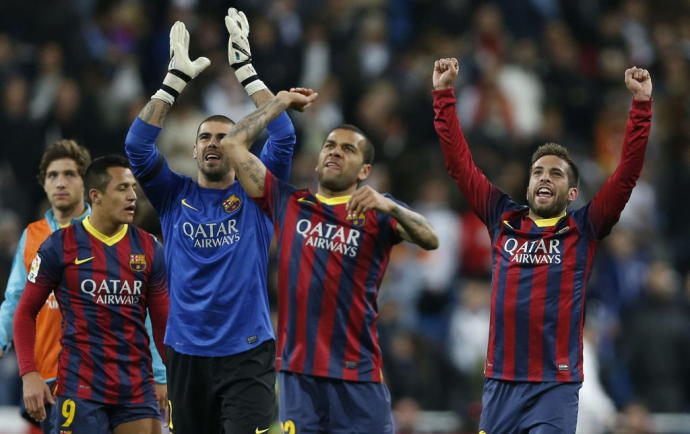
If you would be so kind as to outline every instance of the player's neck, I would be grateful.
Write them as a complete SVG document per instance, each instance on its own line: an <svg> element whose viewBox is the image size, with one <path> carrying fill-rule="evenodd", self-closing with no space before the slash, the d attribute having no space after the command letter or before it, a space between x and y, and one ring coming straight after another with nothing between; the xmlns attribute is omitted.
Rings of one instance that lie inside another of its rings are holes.
<svg viewBox="0 0 690 434"><path fill-rule="evenodd" d="M77 218L82 215L85 211L85 205L83 201L72 208L63 210L52 207L53 215L55 219L59 226L65 226L70 224L73 219Z"/></svg>
<svg viewBox="0 0 690 434"><path fill-rule="evenodd" d="M94 208L91 215L88 218L90 225L100 233L104 235L109 237L113 236L121 231L124 225L123 223L114 220L98 212L98 210Z"/></svg>
<svg viewBox="0 0 690 434"><path fill-rule="evenodd" d="M541 216L537 214L531 209L530 208L528 215L528 216L532 221L537 222L550 220L554 220L556 221L563 217L566 213L566 209L565 209L560 213L556 216L547 217Z"/></svg>
<svg viewBox="0 0 690 434"><path fill-rule="evenodd" d="M357 185L353 185L345 190L339 191L329 189L320 184L319 185L317 190L317 194L323 197L328 198L347 196L353 195L357 189Z"/></svg>
<svg viewBox="0 0 690 434"><path fill-rule="evenodd" d="M229 188L233 184L235 177L234 169L230 171L229 173L220 180L216 181L209 180L204 174L200 172L198 173L197 182L200 187L211 189L219 189L223 190Z"/></svg>

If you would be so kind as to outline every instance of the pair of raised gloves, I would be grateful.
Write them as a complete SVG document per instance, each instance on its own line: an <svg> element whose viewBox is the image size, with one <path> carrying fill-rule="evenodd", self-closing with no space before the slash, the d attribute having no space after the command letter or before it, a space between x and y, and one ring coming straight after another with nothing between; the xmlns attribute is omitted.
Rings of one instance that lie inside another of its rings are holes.
<svg viewBox="0 0 690 434"><path fill-rule="evenodd" d="M189 33L183 22L177 21L172 27L170 33L170 61L167 73L160 88L152 97L166 102L172 105L189 81L194 78L210 65L210 59L201 56L192 62L189 57ZM228 48L228 58L230 66L234 69L236 76L247 92L249 96L267 87L259 78L251 62L252 58L248 39L249 31L249 24L244 13L234 8L230 8L224 22L229 33Z"/></svg>

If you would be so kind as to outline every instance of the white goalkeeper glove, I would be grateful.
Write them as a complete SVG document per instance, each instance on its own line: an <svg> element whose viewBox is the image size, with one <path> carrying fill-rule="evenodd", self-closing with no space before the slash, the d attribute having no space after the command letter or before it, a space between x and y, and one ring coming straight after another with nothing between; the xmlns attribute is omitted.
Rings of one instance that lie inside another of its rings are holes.
<svg viewBox="0 0 690 434"><path fill-rule="evenodd" d="M234 8L228 8L228 14L225 18L225 23L229 33L228 48L228 57L230 65L235 71L236 76L247 92L249 96L268 87L260 80L251 62L251 51L248 39L249 31L249 26L248 21L244 13Z"/></svg>
<svg viewBox="0 0 690 434"><path fill-rule="evenodd" d="M151 97L162 100L172 105L189 81L195 77L210 65L210 60L205 57L200 57L193 61L190 60L188 52L189 48L189 34L183 22L177 21L172 27L170 33L170 61L168 71L164 79L161 88Z"/></svg>

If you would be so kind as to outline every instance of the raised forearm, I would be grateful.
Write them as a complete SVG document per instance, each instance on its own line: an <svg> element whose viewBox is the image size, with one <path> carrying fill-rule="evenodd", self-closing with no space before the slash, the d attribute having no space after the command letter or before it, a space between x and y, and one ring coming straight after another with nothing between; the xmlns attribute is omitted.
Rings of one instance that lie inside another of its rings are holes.
<svg viewBox="0 0 690 434"><path fill-rule="evenodd" d="M250 97L254 103L257 108L260 107L268 102L273 98L274 98L274 94L267 88L251 94Z"/></svg>
<svg viewBox="0 0 690 434"><path fill-rule="evenodd" d="M390 214L394 218L403 229L400 233L404 239L418 245L427 250L432 250L437 248L439 243L437 235L432 227L424 217L420 214L410 210L396 203Z"/></svg>
<svg viewBox="0 0 690 434"><path fill-rule="evenodd" d="M151 125L161 127L171 108L170 104L160 99L152 98L144 107L139 114L139 118Z"/></svg>
<svg viewBox="0 0 690 434"><path fill-rule="evenodd" d="M276 96L253 112L242 119L231 129L227 137L231 141L241 144L248 148L271 121L281 113L287 109L288 105L278 96Z"/></svg>

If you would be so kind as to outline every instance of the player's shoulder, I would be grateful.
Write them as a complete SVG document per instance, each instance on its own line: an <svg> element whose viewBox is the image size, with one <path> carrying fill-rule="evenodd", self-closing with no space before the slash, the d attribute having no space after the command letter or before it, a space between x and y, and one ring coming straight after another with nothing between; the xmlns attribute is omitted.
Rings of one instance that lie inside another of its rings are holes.
<svg viewBox="0 0 690 434"><path fill-rule="evenodd" d="M45 238L52 233L51 225L47 218L43 218L30 223L26 226L24 231L28 236L33 237L41 237Z"/></svg>
<svg viewBox="0 0 690 434"><path fill-rule="evenodd" d="M315 194L308 189L307 188L303 188L299 189L295 188L295 189L292 193L293 196L298 199L305 198L309 198L311 197L316 198Z"/></svg>
<svg viewBox="0 0 690 434"><path fill-rule="evenodd" d="M132 233L139 238L146 241L156 244L161 244L157 237L153 234L135 225L130 224L128 229Z"/></svg>

